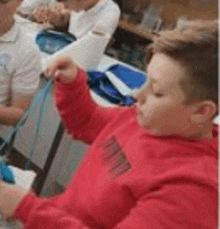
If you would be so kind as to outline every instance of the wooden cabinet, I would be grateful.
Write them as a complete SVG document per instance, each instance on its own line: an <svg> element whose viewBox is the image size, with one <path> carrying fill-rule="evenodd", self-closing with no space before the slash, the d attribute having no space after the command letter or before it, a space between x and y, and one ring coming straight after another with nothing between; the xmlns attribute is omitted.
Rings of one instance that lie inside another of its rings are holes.
<svg viewBox="0 0 220 229"><path fill-rule="evenodd" d="M152 40L154 35L153 35L152 31L149 30L142 27L138 24L134 24L134 23L123 20L120 20L119 24L119 28L122 30L129 32L144 39L148 41L151 41Z"/></svg>
<svg viewBox="0 0 220 229"><path fill-rule="evenodd" d="M157 3L161 5L162 5L161 12L160 16L163 21L167 23L171 23L175 21L180 17L184 15L185 16L187 16L192 19L200 19L209 20L218 19L218 1L216 0L211 0L207 1L201 0L166 0L168 1L162 0L151 0L152 3Z"/></svg>

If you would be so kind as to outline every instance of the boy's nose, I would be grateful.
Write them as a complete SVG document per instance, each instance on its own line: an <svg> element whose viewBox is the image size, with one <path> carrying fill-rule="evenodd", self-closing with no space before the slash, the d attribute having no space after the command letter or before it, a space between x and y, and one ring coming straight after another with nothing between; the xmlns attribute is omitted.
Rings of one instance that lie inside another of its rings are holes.
<svg viewBox="0 0 220 229"><path fill-rule="evenodd" d="M142 90L138 90L134 95L135 96L133 96L137 103L138 102L139 104L143 104L144 102L144 96Z"/></svg>

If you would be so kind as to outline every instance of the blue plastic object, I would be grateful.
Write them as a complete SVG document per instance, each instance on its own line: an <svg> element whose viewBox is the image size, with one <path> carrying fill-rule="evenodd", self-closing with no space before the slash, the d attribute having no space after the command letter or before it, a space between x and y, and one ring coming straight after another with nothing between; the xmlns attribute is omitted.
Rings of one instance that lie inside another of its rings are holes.
<svg viewBox="0 0 220 229"><path fill-rule="evenodd" d="M129 106L133 105L136 101L132 96L126 95L126 96L121 94L117 88L113 85L106 75L105 72L91 71L89 72L88 73L88 83L91 89L100 96L104 98L110 102L116 104L124 105L125 106ZM137 89L141 87L144 83L146 80L146 74L132 70L126 67L117 64L112 66L106 70L106 72L110 72L116 76L118 78L132 90L133 89Z"/></svg>
<svg viewBox="0 0 220 229"><path fill-rule="evenodd" d="M15 184L15 181L13 173L11 171L7 165L6 165L2 162L0 162L0 177L3 181L8 183Z"/></svg>
<svg viewBox="0 0 220 229"><path fill-rule="evenodd" d="M146 79L146 73L143 72L143 73L135 71L131 69L121 65L117 64L116 65L112 65L107 71L109 71L114 74L130 88L133 89L139 88L145 83Z"/></svg>
<svg viewBox="0 0 220 229"><path fill-rule="evenodd" d="M58 51L62 49L66 46L70 44L75 41L76 41L76 37L72 34L67 32L60 32L49 29L45 30L44 30L38 33L36 37L36 42L42 52L44 52L48 54L53 54Z"/></svg>

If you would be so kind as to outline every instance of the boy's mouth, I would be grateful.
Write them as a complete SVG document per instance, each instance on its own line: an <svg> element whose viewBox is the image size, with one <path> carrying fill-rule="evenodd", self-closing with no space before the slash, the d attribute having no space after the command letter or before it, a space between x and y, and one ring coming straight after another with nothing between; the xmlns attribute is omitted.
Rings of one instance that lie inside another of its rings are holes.
<svg viewBox="0 0 220 229"><path fill-rule="evenodd" d="M139 116L143 116L143 114L140 110L138 113Z"/></svg>
<svg viewBox="0 0 220 229"><path fill-rule="evenodd" d="M143 116L143 113L140 109L139 107L137 110L137 114L141 116Z"/></svg>

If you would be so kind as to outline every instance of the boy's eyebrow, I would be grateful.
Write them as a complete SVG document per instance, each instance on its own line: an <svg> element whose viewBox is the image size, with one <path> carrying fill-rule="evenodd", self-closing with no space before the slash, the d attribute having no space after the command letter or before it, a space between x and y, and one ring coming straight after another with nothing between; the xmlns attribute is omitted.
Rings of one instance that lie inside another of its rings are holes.
<svg viewBox="0 0 220 229"><path fill-rule="evenodd" d="M147 79L148 79L153 82L159 85L159 86L163 86L162 85L159 81L154 78L148 75L150 74L147 72Z"/></svg>

